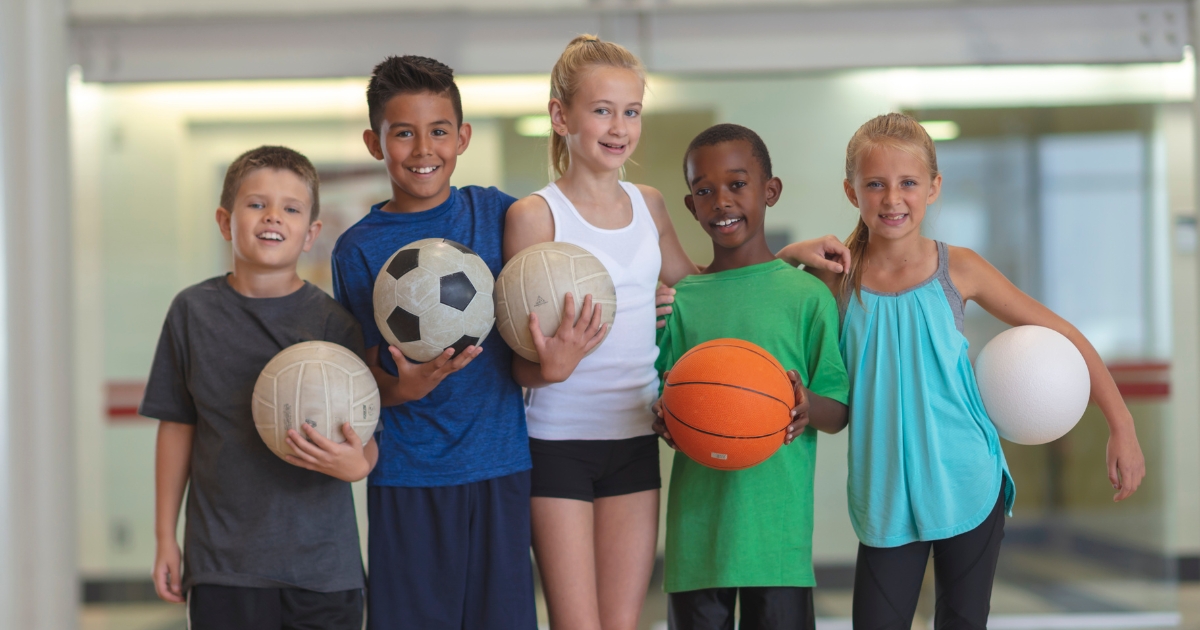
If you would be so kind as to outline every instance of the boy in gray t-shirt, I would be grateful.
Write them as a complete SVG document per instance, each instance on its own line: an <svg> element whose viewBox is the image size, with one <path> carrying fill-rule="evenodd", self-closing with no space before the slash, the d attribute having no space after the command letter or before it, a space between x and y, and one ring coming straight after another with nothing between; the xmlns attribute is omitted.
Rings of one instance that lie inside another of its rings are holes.
<svg viewBox="0 0 1200 630"><path fill-rule="evenodd" d="M320 233L317 175L307 158L284 147L261 147L243 154L228 169L216 218L224 238L232 243L233 272L186 288L173 300L161 333L140 413L160 420L156 451L156 556L153 576L159 597L169 602L188 602L189 628L230 630L296 627L358 630L362 625L364 576L350 483L366 476L378 458L374 439L364 445L347 423L343 427L346 443L334 443L302 424L305 436L290 430L288 442L299 455L283 460L273 454L259 437L251 413L252 391L261 369L280 350L302 341L321 340L338 343L362 355L363 343L359 323L329 296L296 275L297 260ZM190 481L182 559L176 535L179 506Z"/></svg>

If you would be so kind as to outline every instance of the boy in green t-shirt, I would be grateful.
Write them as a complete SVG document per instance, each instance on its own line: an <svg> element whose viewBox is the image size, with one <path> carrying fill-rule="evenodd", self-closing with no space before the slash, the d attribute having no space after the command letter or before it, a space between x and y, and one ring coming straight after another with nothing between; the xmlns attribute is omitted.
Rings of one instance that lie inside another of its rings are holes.
<svg viewBox="0 0 1200 630"><path fill-rule="evenodd" d="M668 496L665 590L669 593L669 623L674 630L731 629L736 599L741 598L740 629L815 628L811 587L815 585L811 559L816 429L835 434L847 425L848 380L838 349L838 307L822 281L775 258L767 245L763 225L766 208L778 200L783 183L771 174L769 153L759 136L745 127L723 123L705 130L692 141L685 156L685 175L690 192L684 202L714 243L714 261L702 274L688 277L676 284L673 310L660 334L658 368L664 375L688 349L712 339L733 337L749 341L769 350L788 370L795 386L797 404L782 448L762 464L740 471L719 471L702 466L681 453L675 455ZM654 429L673 445L660 417Z"/></svg>

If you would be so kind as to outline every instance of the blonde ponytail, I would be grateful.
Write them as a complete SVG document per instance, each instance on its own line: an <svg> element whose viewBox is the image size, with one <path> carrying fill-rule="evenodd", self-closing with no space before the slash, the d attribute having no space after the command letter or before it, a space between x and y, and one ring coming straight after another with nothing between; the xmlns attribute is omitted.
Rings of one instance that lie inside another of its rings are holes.
<svg viewBox="0 0 1200 630"><path fill-rule="evenodd" d="M551 75L550 96L559 100L567 108L578 91L587 70L598 65L629 69L635 72L645 82L645 69L636 56L618 44L602 41L595 35L585 34L576 37L570 42L554 66ZM549 157L552 180L562 177L569 167L570 158L565 138L552 131L550 136Z"/></svg>
<svg viewBox="0 0 1200 630"><path fill-rule="evenodd" d="M852 186L857 174L859 159L876 146L888 146L910 152L925 163L932 178L938 174L935 145L923 126L911 116L899 113L891 113L874 118L861 126L852 137L847 147L845 161L845 178ZM862 279L867 261L867 246L870 236L868 227L860 217L856 226L845 242L851 253L851 267L842 277L837 298L844 303L848 301L851 293L861 302Z"/></svg>

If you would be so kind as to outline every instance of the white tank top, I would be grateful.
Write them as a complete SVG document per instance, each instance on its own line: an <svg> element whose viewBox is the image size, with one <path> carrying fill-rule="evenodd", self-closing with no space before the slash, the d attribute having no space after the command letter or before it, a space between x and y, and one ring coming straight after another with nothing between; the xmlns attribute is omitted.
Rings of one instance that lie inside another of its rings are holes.
<svg viewBox="0 0 1200 630"><path fill-rule="evenodd" d="M642 195L636 186L627 182L619 182L630 199L633 210L631 223L619 229L600 229L587 222L554 183L537 192L548 204L554 220L554 240L581 246L597 257L610 273L616 289L617 309L612 327L603 343L590 355L584 358L566 381L530 390L527 408L527 426L530 437L546 440L617 440L652 434L653 415L651 407L658 393L658 377L654 366L657 356L654 296L661 266L658 230Z"/></svg>

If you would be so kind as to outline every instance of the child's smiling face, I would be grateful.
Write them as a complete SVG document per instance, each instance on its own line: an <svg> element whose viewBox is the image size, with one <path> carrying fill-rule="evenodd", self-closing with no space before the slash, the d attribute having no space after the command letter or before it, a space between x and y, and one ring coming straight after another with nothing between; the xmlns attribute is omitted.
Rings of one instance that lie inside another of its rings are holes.
<svg viewBox="0 0 1200 630"><path fill-rule="evenodd" d="M597 66L588 69L569 107L564 108L558 99L552 99L550 107L553 132L566 137L572 163L585 163L597 171L614 170L621 168L637 147L641 131L641 116L644 81L635 71L619 67Z"/></svg>
<svg viewBox="0 0 1200 630"><path fill-rule="evenodd" d="M312 210L312 196L304 180L289 170L262 168L247 174L239 186L232 208L218 208L217 213L218 224L225 239L231 242L235 260L252 265L261 270L281 270L295 266L301 254L310 249L321 228L320 221L310 221Z"/></svg>
<svg viewBox="0 0 1200 630"><path fill-rule="evenodd" d="M888 145L876 145L865 150L858 158L854 181L845 180L844 186L847 196L858 209L872 236L894 239L918 232L927 206L935 202L940 192L941 175L930 175L929 166L915 152Z"/></svg>
<svg viewBox="0 0 1200 630"><path fill-rule="evenodd" d="M441 203L448 197L450 178L456 165L457 157L465 151L469 142L471 129L469 124L459 124L451 99L448 95L424 92L395 94L386 104L378 132L369 129L363 134L369 150L375 158L385 162L392 183L393 200L402 206L396 210L423 210Z"/></svg>
<svg viewBox="0 0 1200 630"><path fill-rule="evenodd" d="M733 140L713 145L698 147L687 155L685 174L691 193L685 197L685 204L716 245L731 249L739 247L754 237L762 234L766 207L775 205L783 186L777 177L766 178L761 162L754 156L750 143L743 140Z"/></svg>

